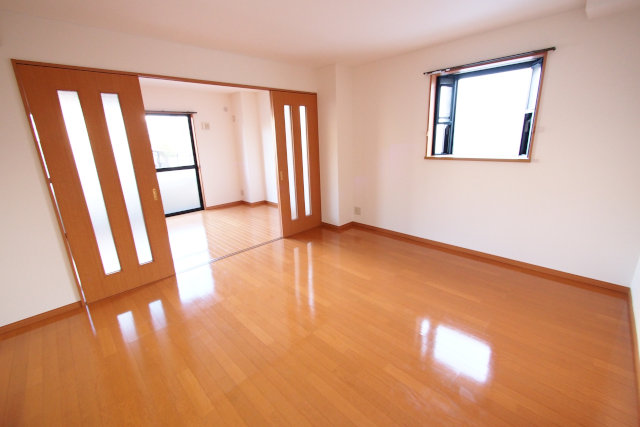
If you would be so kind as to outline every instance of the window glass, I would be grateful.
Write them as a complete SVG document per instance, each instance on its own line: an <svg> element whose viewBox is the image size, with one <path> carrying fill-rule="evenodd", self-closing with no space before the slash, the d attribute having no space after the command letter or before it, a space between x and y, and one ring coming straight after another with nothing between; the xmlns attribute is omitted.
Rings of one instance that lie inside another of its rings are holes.
<svg viewBox="0 0 640 427"><path fill-rule="evenodd" d="M452 154L462 157L488 157L503 158L518 157L524 116L526 112L531 80L531 68L459 79L458 83L456 104L455 121L453 132L454 137Z"/></svg>
<svg viewBox="0 0 640 427"><path fill-rule="evenodd" d="M200 195L198 189L198 177L195 169L190 168L188 169L174 170L161 172L157 172L157 176L159 188L162 198L163 207L165 215L171 215L176 213L196 210L201 209Z"/></svg>
<svg viewBox="0 0 640 427"><path fill-rule="evenodd" d="M439 111L438 118L446 118L450 117L451 113L452 90L452 86L444 86L444 85L440 87L440 94Z"/></svg>
<svg viewBox="0 0 640 427"><path fill-rule="evenodd" d="M542 62L546 54L542 53L499 61L491 61L487 64L464 67L458 67L453 71L434 72L431 76L432 82L431 87L436 93L431 99L434 104L428 109L433 112L430 118L427 154L428 158L511 159L529 159L531 141L542 77Z"/></svg>
<svg viewBox="0 0 640 427"><path fill-rule="evenodd" d="M192 118L190 113L159 113L149 112L146 116L147 125L156 169L159 188L165 216L170 216L204 209L199 172L191 124Z"/></svg>
<svg viewBox="0 0 640 427"><path fill-rule="evenodd" d="M168 168L195 165L191 139L191 132L189 124L190 119L188 115L161 115L147 114L146 118L152 149L156 169Z"/></svg>

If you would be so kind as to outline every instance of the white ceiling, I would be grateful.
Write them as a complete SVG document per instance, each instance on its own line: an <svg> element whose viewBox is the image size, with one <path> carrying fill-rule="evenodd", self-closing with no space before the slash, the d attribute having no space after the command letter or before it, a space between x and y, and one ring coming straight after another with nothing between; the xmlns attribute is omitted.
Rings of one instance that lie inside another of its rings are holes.
<svg viewBox="0 0 640 427"><path fill-rule="evenodd" d="M183 43L207 48L223 50L317 67L337 63L351 65L366 62L482 31L585 6L585 0L318 0L158 0L150 2L146 0L0 0L0 9L89 26Z"/></svg>

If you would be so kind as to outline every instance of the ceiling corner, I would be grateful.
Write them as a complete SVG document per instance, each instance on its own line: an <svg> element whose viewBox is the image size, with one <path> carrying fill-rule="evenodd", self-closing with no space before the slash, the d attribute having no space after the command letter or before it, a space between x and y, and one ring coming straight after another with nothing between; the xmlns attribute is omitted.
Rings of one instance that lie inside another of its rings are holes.
<svg viewBox="0 0 640 427"><path fill-rule="evenodd" d="M640 0L586 0L585 10L588 18L591 19L611 15L640 6Z"/></svg>

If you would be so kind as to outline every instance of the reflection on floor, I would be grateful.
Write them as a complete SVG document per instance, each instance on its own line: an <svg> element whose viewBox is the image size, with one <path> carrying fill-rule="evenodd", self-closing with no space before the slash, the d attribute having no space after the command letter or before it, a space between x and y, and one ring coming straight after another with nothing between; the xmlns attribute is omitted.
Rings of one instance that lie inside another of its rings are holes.
<svg viewBox="0 0 640 427"><path fill-rule="evenodd" d="M243 205L219 209L199 211L167 218L167 223L174 264L177 272L184 271L191 268L208 263L213 260L259 244L267 242L282 236L278 208L265 204L251 207Z"/></svg>
<svg viewBox="0 0 640 427"><path fill-rule="evenodd" d="M292 425L299 426L386 425L423 426L638 425L638 409L627 295L563 281L354 229L341 233L319 229L284 239L181 273L174 277L90 305L87 311L79 311L0 337L0 425Z"/></svg>

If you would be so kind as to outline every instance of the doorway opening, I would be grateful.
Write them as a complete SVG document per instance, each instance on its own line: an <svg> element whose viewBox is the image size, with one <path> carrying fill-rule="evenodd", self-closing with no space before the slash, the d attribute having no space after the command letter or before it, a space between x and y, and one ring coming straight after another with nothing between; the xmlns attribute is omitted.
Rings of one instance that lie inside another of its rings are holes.
<svg viewBox="0 0 640 427"><path fill-rule="evenodd" d="M32 126L32 133L70 264L76 272L76 283L86 303L96 301L257 246L319 226L321 222L316 94L251 86L236 86L218 82L194 81L173 77L41 63L12 59L13 65L25 106L26 117ZM171 164L158 152L154 157L144 111L164 114L189 112L191 161ZM191 200L197 189L199 203L169 211L166 218L159 187L159 174L185 170L191 174ZM81 162L75 158L84 152ZM84 189L91 182L91 191ZM84 161L92 156L93 163Z"/></svg>
<svg viewBox="0 0 640 427"><path fill-rule="evenodd" d="M278 195L278 181L275 128L269 91L141 77L139 79L162 201L165 211L170 244L176 271L180 272L282 237Z"/></svg>

